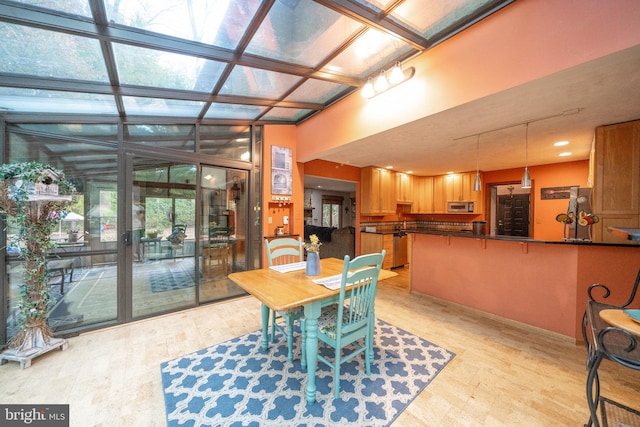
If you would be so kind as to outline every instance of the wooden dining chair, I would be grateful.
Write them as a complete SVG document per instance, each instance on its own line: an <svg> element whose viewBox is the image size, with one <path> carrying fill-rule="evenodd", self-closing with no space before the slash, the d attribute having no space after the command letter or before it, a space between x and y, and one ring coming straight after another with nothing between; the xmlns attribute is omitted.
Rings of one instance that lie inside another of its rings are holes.
<svg viewBox="0 0 640 427"><path fill-rule="evenodd" d="M375 326L375 300L378 278L386 252L384 249L381 253L361 255L351 260L349 256L345 256L338 304L329 305L323 308L318 323L318 340L323 343L333 348L333 360L318 353L318 360L333 368L334 372L334 397L338 399L340 388L340 368L341 364L352 359L359 354L364 353L365 357L366 375L370 376L371 364L373 357L373 342ZM343 354L343 350L347 345L351 348ZM348 285L352 288L347 290Z"/></svg>
<svg viewBox="0 0 640 427"><path fill-rule="evenodd" d="M270 240L265 239L265 244L268 263L269 267L303 261L303 242L302 238L283 237ZM271 319L271 341L275 343L275 332L277 328L287 339L288 355L288 360L293 362L293 330L294 322L303 316L303 307L298 307L285 311L276 313L275 311L269 310L268 320ZM276 322L280 319L285 319L285 329ZM269 325L267 323L267 330Z"/></svg>

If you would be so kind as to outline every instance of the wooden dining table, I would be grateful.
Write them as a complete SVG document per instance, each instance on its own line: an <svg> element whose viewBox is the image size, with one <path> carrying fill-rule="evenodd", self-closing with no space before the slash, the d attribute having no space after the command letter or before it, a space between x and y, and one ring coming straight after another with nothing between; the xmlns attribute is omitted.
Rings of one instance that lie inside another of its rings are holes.
<svg viewBox="0 0 640 427"><path fill-rule="evenodd" d="M321 313L322 306L339 298L339 290L331 290L323 285L314 283L313 280L341 274L345 260L333 258L320 259L321 269L321 274L317 276L307 276L304 269L283 273L267 267L259 269L232 273L227 277L262 303L261 310L263 328L261 346L264 351L268 351L268 327L269 309L279 312L303 306L306 328L306 358L307 378L306 397L308 404L314 404L316 395L315 374L317 366L318 343L317 334L318 319ZM378 281L397 276L397 273L387 270L381 270ZM303 369L305 359L303 356Z"/></svg>

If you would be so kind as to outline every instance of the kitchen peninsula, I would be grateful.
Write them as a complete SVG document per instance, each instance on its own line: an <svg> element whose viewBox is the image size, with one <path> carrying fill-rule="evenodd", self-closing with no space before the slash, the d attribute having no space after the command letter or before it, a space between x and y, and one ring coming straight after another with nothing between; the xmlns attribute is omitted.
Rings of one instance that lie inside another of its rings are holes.
<svg viewBox="0 0 640 427"><path fill-rule="evenodd" d="M587 298L587 287L596 282L605 284L612 289L611 304L623 303L614 299L627 295L640 266L640 248L630 245L564 241L548 241L520 238L413 230L408 230L412 240L410 284L412 291L483 311L496 316L539 328L577 340L581 340L581 324Z"/></svg>

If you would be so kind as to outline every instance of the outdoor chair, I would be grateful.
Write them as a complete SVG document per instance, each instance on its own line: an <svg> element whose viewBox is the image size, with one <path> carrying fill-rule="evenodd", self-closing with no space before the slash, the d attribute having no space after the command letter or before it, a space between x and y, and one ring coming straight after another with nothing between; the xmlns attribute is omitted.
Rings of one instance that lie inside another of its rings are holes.
<svg viewBox="0 0 640 427"><path fill-rule="evenodd" d="M318 360L333 368L334 372L334 397L338 399L340 390L340 368L341 364L350 360L359 354L364 353L365 357L366 375L370 375L373 356L373 344L375 325L375 302L378 278L386 252L384 249L381 253L368 254L359 256L351 260L349 256L345 255L338 303L324 307L318 321L318 340L332 348L333 352L332 358L318 354ZM350 347L343 354L343 348Z"/></svg>
<svg viewBox="0 0 640 427"><path fill-rule="evenodd" d="M301 238L284 237L271 240L265 239L265 244L268 263L269 267L303 261L303 242ZM288 353L288 360L293 362L293 328L294 322L303 316L303 307L298 307L290 310L277 313L269 309L269 314L267 319L271 318L271 341L275 343L275 332L277 328L287 339ZM285 329L277 323L278 319L285 319ZM267 324L267 330L269 325Z"/></svg>

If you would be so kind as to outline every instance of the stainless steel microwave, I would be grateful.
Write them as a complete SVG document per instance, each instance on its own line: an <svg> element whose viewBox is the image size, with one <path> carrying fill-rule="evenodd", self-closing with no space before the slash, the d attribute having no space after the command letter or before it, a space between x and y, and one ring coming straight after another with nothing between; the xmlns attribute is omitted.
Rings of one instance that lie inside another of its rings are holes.
<svg viewBox="0 0 640 427"><path fill-rule="evenodd" d="M447 213L474 213L474 202L447 202Z"/></svg>

